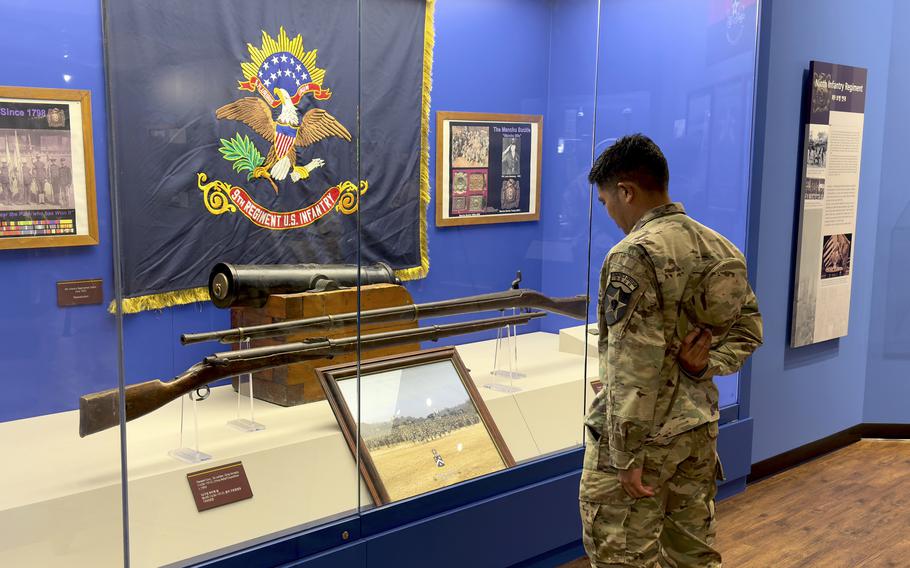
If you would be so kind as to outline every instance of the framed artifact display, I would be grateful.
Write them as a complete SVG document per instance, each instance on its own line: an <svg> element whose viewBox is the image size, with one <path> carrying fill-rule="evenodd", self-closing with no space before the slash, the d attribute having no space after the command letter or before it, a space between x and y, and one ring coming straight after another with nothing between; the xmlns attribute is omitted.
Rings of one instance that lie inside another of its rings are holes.
<svg viewBox="0 0 910 568"><path fill-rule="evenodd" d="M0 249L34 248L99 244L98 235L94 174L90 92L85 90L51 89L0 86Z"/></svg>
<svg viewBox="0 0 910 568"><path fill-rule="evenodd" d="M539 220L542 143L542 116L451 112L439 111L436 120L437 144L436 175L436 225L443 226L500 223Z"/></svg>
<svg viewBox="0 0 910 568"><path fill-rule="evenodd" d="M366 360L362 361L358 394L357 365L352 363L320 368L317 373L346 440L353 454L361 447L360 469L366 485L376 505L383 505L511 467L515 463L455 348L446 347ZM357 425L360 420L359 439Z"/></svg>

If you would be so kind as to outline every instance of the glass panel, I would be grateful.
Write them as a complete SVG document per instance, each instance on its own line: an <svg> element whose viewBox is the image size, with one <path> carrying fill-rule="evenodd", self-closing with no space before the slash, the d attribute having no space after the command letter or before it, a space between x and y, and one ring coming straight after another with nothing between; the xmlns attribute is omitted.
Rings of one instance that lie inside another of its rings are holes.
<svg viewBox="0 0 910 568"><path fill-rule="evenodd" d="M910 372L910 289L907 285L910 268L906 260L910 244L910 195L906 190L904 167L906 158L901 150L902 127L910 117L910 108L905 101L910 100L910 77L904 70L910 68L910 37L896 31L906 22L910 21L910 4L895 3L893 18L893 33L888 80L888 101L903 101L888 107L882 154L881 188L878 194L879 204L875 239L875 274L870 311L869 356L863 421L867 423L904 424L908 422L907 395L910 390L906 378ZM868 198L875 194L876 188L870 184L860 187L861 197ZM872 151L866 150L865 164L871 163ZM868 239L864 231L859 238ZM858 257L858 263L867 260ZM857 296L852 302L860 302Z"/></svg>
<svg viewBox="0 0 910 568"><path fill-rule="evenodd" d="M125 314L123 343L128 406L148 405L149 413L128 422L130 552L133 566L184 565L278 535L315 526L357 510L359 481L355 462L322 389L314 368L354 358L349 345L329 353L324 337L344 335L320 325L271 337L253 336L253 327L325 314L328 294L333 294L332 312L356 311L356 291L330 292L318 267L266 272L264 266L311 263L356 265L355 217L342 212L343 193L358 182L358 1L314 2L155 2L127 0L107 3L108 71L111 92L123 305ZM243 326L244 330L223 345L210 341L181 345L181 335ZM176 378L187 388L165 388L151 380ZM355 266L339 279L348 286L354 285ZM210 279L217 262L230 265ZM283 352L248 351L272 347Z"/></svg>
<svg viewBox="0 0 910 568"><path fill-rule="evenodd" d="M596 359L585 358L586 286L590 203L586 176L592 156L597 0L436 2L428 139L419 133L414 71L404 62L400 66L395 112L381 87L391 54L421 46L424 37L407 35L423 28L419 13L393 24L407 40L363 29L363 178L371 184L361 203L363 265L382 259L400 271L407 295L421 307L419 326L476 324L486 329L454 329L451 336L412 344L410 354L392 358L392 372L425 379L410 386L389 387L389 369L375 372L372 351L362 353L360 422L366 474L380 479L364 508L440 488L581 444L587 380L597 375ZM432 365L420 357L443 357L447 369L463 367L464 383L431 384ZM429 205L419 205L416 164L422 144L428 153ZM425 208L429 271L415 276L419 231L420 208ZM519 316L531 306L542 311L515 326L477 322L491 318ZM363 0L363 22L373 21L378 0ZM562 301L548 304L548 299L527 300L531 291ZM465 297L498 293L503 297L464 301ZM379 193L400 186L392 203ZM387 145L391 139L404 145L393 155ZM382 487L410 487L406 492L382 491ZM392 472L388 461L408 464ZM522 33L504 33L503 22ZM522 300L508 300L508 294L523 294ZM372 112L372 105L385 108L385 114ZM370 60L381 53L385 62ZM575 311L575 318L557 314Z"/></svg>
<svg viewBox="0 0 910 568"><path fill-rule="evenodd" d="M669 163L671 199L682 202L691 216L721 233L745 251L752 126L756 18L757 0L695 0L683 3L669 3L656 0L613 0L603 3L598 80L596 151L598 155L619 137L641 131L659 144ZM593 218L594 245L592 255L595 265L624 236L603 210L597 210ZM737 402L738 381L736 376L716 378L722 407ZM599 270L591 270L591 281L595 291ZM640 34L647 29L647 42Z"/></svg>
<svg viewBox="0 0 910 568"><path fill-rule="evenodd" d="M4 364L0 401L0 453L3 457L0 475L0 566L118 566L123 560L120 450L120 439L116 429L90 439L79 439L79 395L118 385L116 321L105 309L113 296L110 207L107 177L104 72L101 54L100 6L96 3L54 0L45 3L7 2L3 5L4 45L22 56L0 58L3 85L37 86L67 90L50 92L27 89L14 93L4 87L0 93L0 259L2 310L0 317L0 360ZM97 217L100 245L70 246L66 220L75 220L77 236L87 234L83 223ZM63 98L86 95L85 104Z"/></svg>

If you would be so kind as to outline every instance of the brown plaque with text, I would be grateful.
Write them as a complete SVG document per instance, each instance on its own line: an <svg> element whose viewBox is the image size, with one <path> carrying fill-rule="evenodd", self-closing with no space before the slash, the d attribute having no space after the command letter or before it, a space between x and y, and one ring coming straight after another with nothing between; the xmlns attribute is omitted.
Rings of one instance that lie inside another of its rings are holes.
<svg viewBox="0 0 910 568"><path fill-rule="evenodd" d="M63 281L57 282L57 303L59 307L67 307L71 306L101 304L103 301L102 279L93 279L91 280L85 280Z"/></svg>
<svg viewBox="0 0 910 568"><path fill-rule="evenodd" d="M210 468L186 475L199 513L200 512L253 497L252 490L241 462L240 461Z"/></svg>
<svg viewBox="0 0 910 568"><path fill-rule="evenodd" d="M603 388L603 386L602 382L598 379L594 379L589 382L594 392L596 396Z"/></svg>

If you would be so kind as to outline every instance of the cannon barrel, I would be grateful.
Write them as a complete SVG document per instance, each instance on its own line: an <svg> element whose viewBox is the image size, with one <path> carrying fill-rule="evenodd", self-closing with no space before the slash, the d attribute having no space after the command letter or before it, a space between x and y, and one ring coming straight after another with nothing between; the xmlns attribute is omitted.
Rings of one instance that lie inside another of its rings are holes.
<svg viewBox="0 0 910 568"><path fill-rule="evenodd" d="M358 285L358 267L353 265L296 264L292 265L237 265L226 263L218 263L213 268L209 277L209 293L212 301L218 308L241 307L263 307L270 295L330 290ZM400 283L391 267L383 263L376 264L359 268L361 285L384 283Z"/></svg>

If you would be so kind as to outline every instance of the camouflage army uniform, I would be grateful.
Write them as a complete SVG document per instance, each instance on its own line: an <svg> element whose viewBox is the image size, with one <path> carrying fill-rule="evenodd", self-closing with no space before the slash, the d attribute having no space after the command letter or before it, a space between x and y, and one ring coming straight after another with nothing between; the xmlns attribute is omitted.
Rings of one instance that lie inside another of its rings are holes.
<svg viewBox="0 0 910 568"><path fill-rule="evenodd" d="M630 566L721 567L720 554L711 547L715 533L714 509L715 477L720 471L716 453L719 414L717 389L711 377L735 372L761 342L762 326L755 296L748 284L743 254L723 236L689 218L680 204L669 204L649 211L625 238L610 251L601 270L598 314L600 375L605 388L595 397L586 420L586 451L580 491L585 547L594 567ZM714 332L707 371L700 377L691 376L680 368L677 359L682 340L695 323ZM655 496L638 499L629 496L618 482L617 469L643 468L642 484L654 488Z"/></svg>

